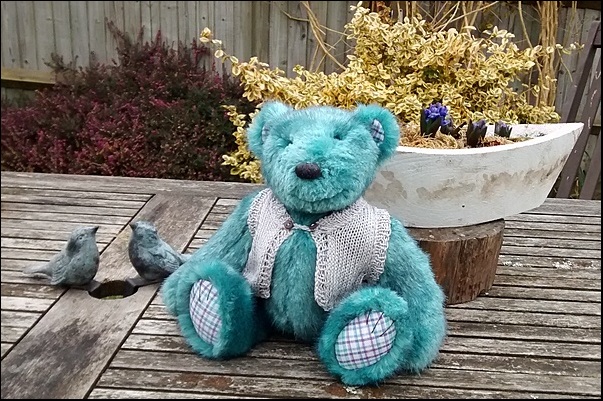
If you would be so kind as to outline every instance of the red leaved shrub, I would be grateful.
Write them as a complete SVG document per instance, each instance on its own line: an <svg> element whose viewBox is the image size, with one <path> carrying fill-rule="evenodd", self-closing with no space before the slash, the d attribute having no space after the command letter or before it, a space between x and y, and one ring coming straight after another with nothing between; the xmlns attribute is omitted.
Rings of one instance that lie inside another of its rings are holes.
<svg viewBox="0 0 603 401"><path fill-rule="evenodd" d="M76 71L64 63L60 57L54 56L51 66L64 77L63 82L38 93L30 103L22 107L2 105L1 165L3 170L57 173L130 176L203 180L233 180L228 167L222 165L221 156L235 150L234 128L221 105L236 105L238 110L248 113L255 108L243 98L239 83L227 75L220 77L214 69L207 70L202 67L203 57L210 57L207 48L194 42L187 46L181 43L175 51L163 42L160 31L151 43L143 43L141 36L135 42L111 27L119 40L117 64L107 65L91 62L90 66Z"/></svg>

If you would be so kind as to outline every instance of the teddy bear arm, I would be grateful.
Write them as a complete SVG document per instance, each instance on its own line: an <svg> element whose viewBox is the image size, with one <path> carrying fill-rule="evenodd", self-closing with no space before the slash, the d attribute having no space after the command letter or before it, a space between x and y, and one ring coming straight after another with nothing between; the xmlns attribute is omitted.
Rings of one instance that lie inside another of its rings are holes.
<svg viewBox="0 0 603 401"><path fill-rule="evenodd" d="M176 315L176 302L179 282L184 272L196 265L201 263L218 262L223 263L231 267L236 271L241 272L246 264L247 258L251 248L252 238L247 225L247 217L251 203L256 193L247 196L241 200L235 209L210 239L199 249L194 253L192 257L169 276L165 280L162 285L162 290L163 298L167 308L172 314Z"/></svg>
<svg viewBox="0 0 603 401"><path fill-rule="evenodd" d="M254 193L247 196L241 200L235 209L218 229L202 247L194 253L189 262L196 263L207 260L219 260L227 264L239 272L243 270L247 261L248 254L250 253L252 242L252 237L247 224L248 213L255 194Z"/></svg>

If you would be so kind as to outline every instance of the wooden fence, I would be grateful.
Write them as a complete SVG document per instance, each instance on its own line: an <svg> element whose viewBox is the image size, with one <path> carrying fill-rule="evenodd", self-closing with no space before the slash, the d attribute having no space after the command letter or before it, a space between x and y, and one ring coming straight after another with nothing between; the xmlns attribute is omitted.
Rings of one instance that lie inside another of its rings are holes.
<svg viewBox="0 0 603 401"><path fill-rule="evenodd" d="M305 10L300 1L32 1L1 1L1 63L3 70L3 87L6 81L23 79L23 70L49 72L48 62L52 53L60 54L66 61L75 60L77 66L87 66L92 51L101 62L110 62L116 58L116 41L106 25L106 20L111 21L121 30L135 37L143 29L143 38L150 41L160 29L167 43L188 42L197 39L203 27L209 27L217 38L222 40L227 51L242 60L254 56L293 75L292 69L297 64L318 68L327 73L336 70L336 63L324 57L310 28ZM476 26L480 28L495 26L515 33L517 44L538 43L541 22L534 6L524 6L525 33L519 17L517 7L509 2L495 2L495 5L480 13ZM340 33L353 14L349 9L357 1L310 1L309 5L322 24L329 27L323 40L334 49L332 53L340 63L345 63L348 46ZM591 21L600 18L601 10L579 9L574 16L568 8L561 8L557 43L585 42ZM574 72L580 59L580 53L576 52L564 58L565 67L559 71L556 106L564 103L569 72ZM426 9L438 2L418 2ZM40 74L34 72L35 80L39 82Z"/></svg>

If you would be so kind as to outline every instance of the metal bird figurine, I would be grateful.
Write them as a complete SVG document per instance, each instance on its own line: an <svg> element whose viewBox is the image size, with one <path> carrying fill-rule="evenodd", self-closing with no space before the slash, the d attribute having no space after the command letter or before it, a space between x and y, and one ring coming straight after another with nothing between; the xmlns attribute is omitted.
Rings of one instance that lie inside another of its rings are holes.
<svg viewBox="0 0 603 401"><path fill-rule="evenodd" d="M137 287L160 282L176 270L182 264L189 259L190 255L185 255L180 253L175 250L159 236L156 228L152 223L145 221L138 221L130 224L132 231L128 248L129 258L131 263L140 277L128 279L131 284Z"/></svg>
<svg viewBox="0 0 603 401"><path fill-rule="evenodd" d="M96 233L99 227L95 226L92 227L80 227L74 230L70 235L66 246L56 255L51 258L49 262L39 265L27 267L23 270L23 273L37 278L49 278L51 285L75 287L75 288L86 289L92 284L99 267L99 252L96 240Z"/></svg>

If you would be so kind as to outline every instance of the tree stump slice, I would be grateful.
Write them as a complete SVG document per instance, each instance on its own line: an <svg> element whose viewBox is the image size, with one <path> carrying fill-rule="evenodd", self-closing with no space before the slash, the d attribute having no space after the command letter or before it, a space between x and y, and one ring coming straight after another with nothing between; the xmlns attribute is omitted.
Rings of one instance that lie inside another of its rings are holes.
<svg viewBox="0 0 603 401"><path fill-rule="evenodd" d="M503 239L503 232L505 224L503 218L495 221L470 226L446 228L408 228L409 233L417 240L421 248L429 254L436 280L442 287L447 297L447 304L452 305L470 301L491 288L494 282L498 260Z"/></svg>

